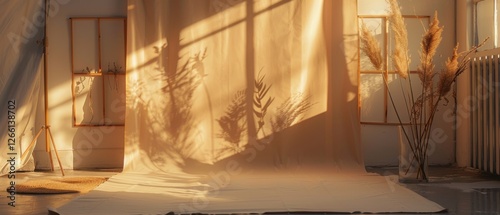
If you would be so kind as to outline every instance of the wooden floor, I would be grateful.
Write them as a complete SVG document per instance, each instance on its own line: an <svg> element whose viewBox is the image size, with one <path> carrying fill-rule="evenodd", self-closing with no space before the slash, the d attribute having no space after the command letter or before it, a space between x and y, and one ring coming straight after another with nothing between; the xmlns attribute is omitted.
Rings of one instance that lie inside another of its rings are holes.
<svg viewBox="0 0 500 215"><path fill-rule="evenodd" d="M2 192L0 196L0 215L47 215L49 206L55 208L65 204L81 194L76 193L66 194L27 195L23 194L15 194L15 208L7 204L12 200L10 200L7 192ZM14 183L20 183L27 180L39 178L61 178L61 171L56 171L54 172L19 172L15 174L16 178ZM83 171L65 170L66 177L77 176L93 176L110 177L118 173L120 170L95 170ZM0 184L5 188L12 180L5 176L0 178Z"/></svg>
<svg viewBox="0 0 500 215"><path fill-rule="evenodd" d="M500 176L495 176L490 174L482 173L476 170L464 168L442 167L430 167L429 171L430 179L430 183L410 184L401 184L410 189L432 201L433 201L448 209L446 213L439 213L439 215L444 214L489 214L500 214ZM386 177L391 180L398 180L397 172L397 168L367 168L367 171L377 173Z"/></svg>

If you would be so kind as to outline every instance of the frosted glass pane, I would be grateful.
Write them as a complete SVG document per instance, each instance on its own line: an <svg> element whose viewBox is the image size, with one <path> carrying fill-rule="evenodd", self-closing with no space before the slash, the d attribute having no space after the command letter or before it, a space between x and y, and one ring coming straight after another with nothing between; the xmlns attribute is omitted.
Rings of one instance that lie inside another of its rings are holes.
<svg viewBox="0 0 500 215"><path fill-rule="evenodd" d="M360 28L362 22L368 27L376 39L379 43L381 50L382 58L385 59L385 55L386 55L385 51L386 43L385 45L386 27L386 23L384 18L364 18L360 20ZM361 71L364 71L375 70L374 66L372 64L369 59L363 51L360 51L360 67ZM384 68L383 66L382 69Z"/></svg>
<svg viewBox="0 0 500 215"><path fill-rule="evenodd" d="M79 73L84 73L89 72L86 70L95 71L99 71L98 46L98 29L97 20L89 20L85 19L83 20L73 20L72 24L73 38L73 54L74 72Z"/></svg>
<svg viewBox="0 0 500 215"><path fill-rule="evenodd" d="M408 108L411 108L412 103L411 101L408 80L403 79L399 77L399 75L394 74L390 74L388 81L389 81L388 88L391 93L393 100L397 110L400 117L403 122L409 122ZM414 98L417 99L420 94L422 89L421 85L420 80L416 74L411 74L410 77L412 85ZM389 97L388 102L388 122L393 123L399 123L396 113Z"/></svg>
<svg viewBox="0 0 500 215"><path fill-rule="evenodd" d="M384 112L384 86L383 79L381 74L361 74L360 79L360 88L361 110L361 122L384 122L385 115Z"/></svg>
<svg viewBox="0 0 500 215"><path fill-rule="evenodd" d="M106 124L124 124L125 114L125 75L104 75L105 87L105 102L106 102L105 106L105 110Z"/></svg>
<svg viewBox="0 0 500 215"><path fill-rule="evenodd" d="M494 29L494 1L482 1L477 3L477 24L478 42L482 42L485 38L490 37L490 41L488 41L485 45L480 48L480 50L485 50L494 48L494 42L493 42L495 34Z"/></svg>
<svg viewBox="0 0 500 215"><path fill-rule="evenodd" d="M424 36L425 31L428 27L429 22L429 18L405 18L404 20L407 28L408 36L408 52L410 59L410 71L416 71L420 62L421 42L423 34ZM394 72L395 68L393 65L392 54L395 48L394 39L394 35L391 28L390 30L389 49L389 70Z"/></svg>
<svg viewBox="0 0 500 215"><path fill-rule="evenodd" d="M94 124L103 124L103 99L102 76L75 75L74 81L75 103L74 102L76 124L81 124L85 125Z"/></svg>
<svg viewBox="0 0 500 215"><path fill-rule="evenodd" d="M120 72L124 72L125 68L125 24L124 20L120 19L104 19L100 21L101 37L101 67L103 72L116 71Z"/></svg>

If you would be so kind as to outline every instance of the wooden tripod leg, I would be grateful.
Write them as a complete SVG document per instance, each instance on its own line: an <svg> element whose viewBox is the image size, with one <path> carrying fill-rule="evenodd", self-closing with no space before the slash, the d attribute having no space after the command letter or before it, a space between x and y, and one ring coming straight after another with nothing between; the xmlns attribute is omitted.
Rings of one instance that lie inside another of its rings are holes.
<svg viewBox="0 0 500 215"><path fill-rule="evenodd" d="M46 138L46 151L48 154L51 166L51 171L54 171L54 166L53 159L50 146L50 139L48 137L50 136L49 133L50 130L48 130L49 126L46 125L44 126Z"/></svg>
<svg viewBox="0 0 500 215"><path fill-rule="evenodd" d="M25 151L25 152L21 154L21 162L23 162L26 158L28 153L31 149L32 148L35 146L35 143L37 139L40 135L44 128L45 127L42 127L31 142L28 146L28 147Z"/></svg>
<svg viewBox="0 0 500 215"><path fill-rule="evenodd" d="M54 167L52 155L51 151L49 148L48 153L51 166L51 171L54 171Z"/></svg>
<svg viewBox="0 0 500 215"><path fill-rule="evenodd" d="M60 168L62 175L62 176L66 176L65 175L61 161L59 156L58 153L55 143L53 139L52 133L51 132L50 127L48 127L46 128L50 137L55 154Z"/></svg>

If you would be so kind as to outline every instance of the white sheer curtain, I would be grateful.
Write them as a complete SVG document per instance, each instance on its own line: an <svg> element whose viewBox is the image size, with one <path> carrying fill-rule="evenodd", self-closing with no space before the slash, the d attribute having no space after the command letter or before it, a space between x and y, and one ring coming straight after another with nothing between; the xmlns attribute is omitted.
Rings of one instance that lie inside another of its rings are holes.
<svg viewBox="0 0 500 215"><path fill-rule="evenodd" d="M325 167L334 170L359 169L363 165L359 150L359 128L357 112L357 30L355 1L298 1L278 0L262 1L240 0L213 0L207 1L185 0L156 1L129 0L128 29L127 106L125 156L125 170L132 171L201 172L221 168L229 161L236 161L247 170L302 170Z"/></svg>
<svg viewBox="0 0 500 215"><path fill-rule="evenodd" d="M0 114L0 161L0 175L8 174L12 163L6 163L11 157L15 157L15 165L16 169L21 168L28 159L20 161L21 149L25 149L33 139L39 128L35 128L35 120L39 98L42 59L42 54L43 46L36 42L43 40L44 6L44 0L35 0L33 1L2 1L1 5L2 9L0 16L2 23L0 27L0 33L3 37L0 43L0 98L2 114ZM15 138L15 146L14 150L10 150L8 143L9 139ZM15 108L9 109L13 112L8 113L8 105L15 102ZM10 121L15 121L15 126L8 124L10 114ZM15 132L11 129L9 132L8 128L14 128ZM14 153L14 155L7 153Z"/></svg>

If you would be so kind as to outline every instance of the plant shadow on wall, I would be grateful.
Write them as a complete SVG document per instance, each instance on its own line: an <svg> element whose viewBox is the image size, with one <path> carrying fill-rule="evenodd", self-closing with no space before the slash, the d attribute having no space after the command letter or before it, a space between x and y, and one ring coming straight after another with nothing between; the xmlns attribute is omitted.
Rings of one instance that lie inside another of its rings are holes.
<svg viewBox="0 0 500 215"><path fill-rule="evenodd" d="M285 150L281 145L286 144L282 136L286 133L290 135L289 129L296 123L300 121L313 104L310 101L310 96L304 96L300 92L285 99L274 111L268 111L276 98L267 94L272 86L265 83L265 75L259 75L254 81L253 98L249 101L245 95L245 90L241 90L236 92L231 102L227 107L224 115L217 119L220 129L219 138L223 139L220 147L216 155L217 165L227 165L227 162L236 161L243 165L251 162L253 167L262 164L261 168L270 168L269 163L274 163L276 167L285 167L287 162L287 155L282 155ZM246 109L247 103L252 102L252 110L256 120L256 133L257 137L244 138L247 131ZM265 132L270 127L271 133ZM248 140L247 144L243 145L245 140ZM225 157L230 153L231 157ZM269 150L264 150L267 146ZM282 153L276 155L275 152ZM270 123L270 126L265 125Z"/></svg>
<svg viewBox="0 0 500 215"><path fill-rule="evenodd" d="M274 94L274 89L284 82L289 81L286 86L299 80L301 72L310 73L316 79L303 79L300 83L308 81L305 86L314 85L316 81L324 82L318 77L325 78L333 68L328 64L328 71L319 66L311 66L311 71L303 71L293 67L286 73L294 75L281 80L273 79L269 82L263 75L256 75L255 65L256 47L255 26L254 1L250 0L236 2L244 2L248 13L245 17L234 24L245 23L246 38L234 41L243 43L241 48L231 49L245 54L241 59L245 64L243 69L233 73L241 73L234 76L244 89L238 87L216 95L228 96L223 100L229 103L217 108L222 112L215 113L210 108L193 110L193 103L198 104L197 97L203 83L203 77L199 75L209 69L199 69L204 57L203 51L197 54L192 53L181 56L181 52L186 50L196 43L231 28L225 26L191 42L182 39L180 32L185 28L196 22L208 17L204 11L198 11L191 16L181 19L183 10L183 1L164 1L169 4L168 20L164 27L169 30L162 38L168 40L168 46L155 46L157 55L145 62L141 62L129 78L127 90L127 110L132 112L127 119L136 131L128 131L126 138L134 138L131 142L147 155L160 170L173 171L168 166L179 167L186 172L218 170L222 168L198 168L187 164L201 156L216 156L214 167L235 159L253 168L261 163L263 167L272 168L272 163L283 165L296 157L298 164L302 163L298 160L303 154L314 160L324 154L334 154L335 146L328 147L329 152L325 153L325 131L323 127L330 116L325 111L302 121L312 104L308 95L292 94L290 85L275 91L288 93ZM209 154L209 145L198 151L196 146L207 143L194 140L198 133L198 128L202 126L210 123L220 126L215 128L207 128L204 132L211 132L217 138L212 149L213 154ZM343 98L340 102L349 101L344 89L340 92L321 86L313 89L326 88L322 93L316 89L313 95L323 104L332 99L329 93L334 92ZM208 122L198 117L199 111L217 114ZM265 13L290 1L278 1L267 8L262 9L259 14ZM141 47L150 47L160 41L152 36ZM338 86L355 92L355 87L349 82ZM334 58L329 56L324 61L317 59L318 64L326 64ZM344 71L345 63L341 61L335 68ZM323 83L331 88L333 77ZM285 147L287 151L283 150L279 152L274 148ZM200 4L206 4L213 1L201 1ZM326 108L331 109L331 100ZM327 23L324 28L332 28ZM207 71L212 74L220 71ZM135 155L135 151L126 153ZM330 10L329 15L336 14ZM139 77L132 81L134 75ZM324 107L319 107L320 112Z"/></svg>
<svg viewBox="0 0 500 215"><path fill-rule="evenodd" d="M97 72L95 69L91 69L87 67L80 73L75 74L74 86L75 110L75 124L87 126L91 125L106 125L122 123L124 119L123 112L118 113L119 109L124 110L124 108L116 108L119 106L124 105L123 97L125 85L119 83L122 81L121 76L124 72L120 66L113 62L113 68L112 70L108 64L108 69L106 73ZM119 117L115 116L119 113Z"/></svg>
<svg viewBox="0 0 500 215"><path fill-rule="evenodd" d="M243 148L239 143L243 140L243 136L247 131L247 122L246 118L247 114L247 105L250 101L253 105L253 113L257 120L256 137L253 138L258 139L259 131L266 137L266 133L264 129L266 115L269 107L273 103L274 98L267 95L272 85L267 85L264 81L265 76L258 75L260 76L254 81L253 97L251 101L247 100L246 93L247 90L241 90L236 93L230 105L226 108L225 115L217 119L221 130L218 137L223 138L230 145L224 145L220 151L216 154L216 159L220 158L225 152L230 151L237 153L241 152Z"/></svg>
<svg viewBox="0 0 500 215"><path fill-rule="evenodd" d="M222 148L217 154L216 159L223 154L228 153L237 153L241 152L241 144L243 140L246 130L246 99L245 90L241 90L236 93L233 98L230 105L226 108L225 115L216 120L221 128L218 137L223 139L225 144Z"/></svg>
<svg viewBox="0 0 500 215"><path fill-rule="evenodd" d="M162 60L162 53L169 48L165 45L161 47L154 47L159 56L157 59L156 75L151 77L152 81L142 80L141 83L162 83L158 86L146 86L143 84L142 89L149 88L143 91L152 93L161 90L163 98L155 98L151 97L147 100L141 100L144 102L136 113L149 115L143 118L148 132L147 140L156 144L141 144L150 156L152 162L159 167L172 165L182 167L186 165L196 150L197 122L193 117L192 108L194 91L202 84L202 79L205 75L200 74L199 71L204 71L202 62L206 56L206 51L189 56L184 57L184 63L179 59L180 68L174 71L168 71L168 61L165 56ZM168 164L173 161L176 164Z"/></svg>
<svg viewBox="0 0 500 215"><path fill-rule="evenodd" d="M462 53L458 53L458 44L454 49L450 58L446 60L444 69L440 72L436 71L433 59L442 39L441 35L443 28L439 23L436 12L433 19L421 40L420 63L417 69L419 83L413 82L410 73L410 61L408 43L408 34L397 0L388 0L390 7L390 22L394 36L394 49L392 56L397 79L391 82L382 74L385 86L388 90L389 99L397 117L403 142L402 148L408 147L410 152L409 157L401 154L400 161L400 181L428 182L427 169L431 135L433 134L434 117L440 108L441 101L445 101L459 75L465 71L470 61L469 55L477 50L483 43ZM375 68L380 72L383 67L383 58L378 41L362 22L360 34L361 42L361 49L368 57ZM403 96L399 100L395 93L399 93ZM399 102L404 104L398 107ZM395 85L399 87L390 87Z"/></svg>
<svg viewBox="0 0 500 215"><path fill-rule="evenodd" d="M162 32L162 38L169 44L157 45L153 47L156 56L149 60L138 67L141 71L140 78L127 87L127 109L133 111L139 131L126 133L126 138L139 138L133 141L144 151L158 168L167 171L176 171L172 169L165 170L167 166L176 168L201 164L192 158L200 142L195 142L195 138L201 139L199 128L200 123L192 111L194 97L199 96L194 92L204 84L203 79L206 75L203 60L206 56L204 51L188 56L180 53L198 40L181 44L181 32L193 24L204 20L245 0L228 0L228 2L216 0L200 1L195 4L191 4L184 0L168 0L170 1L144 2L145 8L162 7L161 16L162 26L158 28L145 25L147 30L160 31L167 28L169 32ZM144 40L150 45L159 41L149 34ZM207 99L210 103L209 93L204 85ZM213 36L206 35L199 40ZM212 112L210 106L207 112ZM224 28L219 31L228 29Z"/></svg>
<svg viewBox="0 0 500 215"><path fill-rule="evenodd" d="M85 101L82 107L81 106L83 113L83 117L80 123L90 124L94 123L94 108L93 97L95 97L95 91L94 87L95 77L80 76L76 82L75 89L75 91L76 97L85 96ZM78 113L77 111L76 114Z"/></svg>
<svg viewBox="0 0 500 215"><path fill-rule="evenodd" d="M204 172L218 169L208 164L204 164L192 158L199 144L204 144L196 141L198 123L194 117L192 111L194 93L202 84L203 79L206 75L203 61L206 57L206 50L186 58L176 72L167 72L164 59L158 58L155 70L160 72L156 75L150 76L151 80L139 80L134 88L138 89L140 101L136 106L138 114L148 114L139 118L145 119L144 126L148 130L145 139L141 140L157 144L140 144L150 156L152 162L158 167L173 166L181 167L184 172ZM246 96L246 89L235 92L230 103L225 110L224 115L215 120L218 124L220 129L216 135L221 140L215 154L215 165L224 158L231 159L235 157L245 160L249 157L257 158L257 150L264 150L256 144L272 144L267 151L272 154L259 153L263 166L269 165L269 161L280 164L285 161L285 155L275 156L274 151L283 151L279 142L274 143L273 139L281 139L282 133L300 121L312 105L310 97L297 93L285 99L274 111L269 111L276 98L269 94L272 84L265 83L265 75L258 75L254 81L253 95L250 101ZM255 128L257 137L247 137L248 130L247 123L247 104L252 104L253 115L256 120ZM157 91L162 91L163 98L146 98L145 93ZM155 47L156 52L161 56L162 50L166 50L167 46ZM164 83L158 86L145 85L152 82Z"/></svg>

